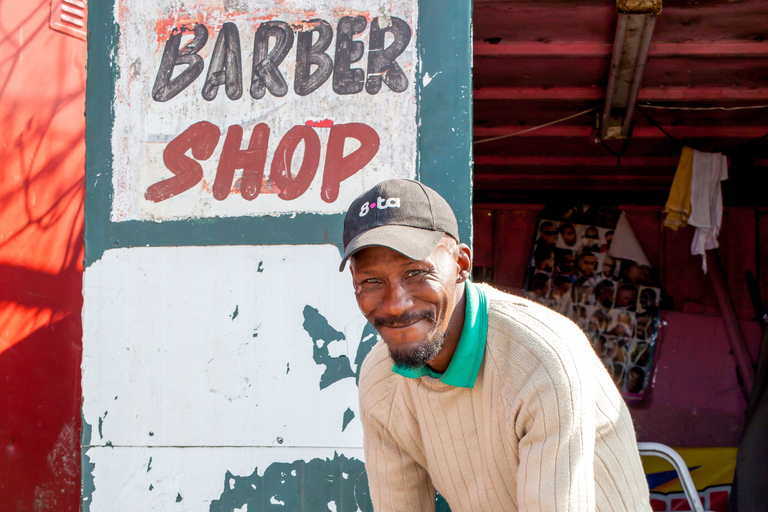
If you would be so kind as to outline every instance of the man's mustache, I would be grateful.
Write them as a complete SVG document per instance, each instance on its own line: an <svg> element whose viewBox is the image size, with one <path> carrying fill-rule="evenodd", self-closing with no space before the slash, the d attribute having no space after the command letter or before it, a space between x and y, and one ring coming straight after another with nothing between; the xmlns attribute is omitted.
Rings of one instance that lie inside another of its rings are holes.
<svg viewBox="0 0 768 512"><path fill-rule="evenodd" d="M407 326L423 319L435 323L435 314L431 311L425 310L423 311L409 311L400 315L380 317L374 319L373 324L376 329L383 327L389 327L394 328Z"/></svg>

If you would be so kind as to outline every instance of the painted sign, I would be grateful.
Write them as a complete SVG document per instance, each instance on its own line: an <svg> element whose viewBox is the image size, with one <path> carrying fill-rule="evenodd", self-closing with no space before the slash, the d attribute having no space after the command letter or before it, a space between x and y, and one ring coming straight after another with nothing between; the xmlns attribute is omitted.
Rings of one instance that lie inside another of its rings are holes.
<svg viewBox="0 0 768 512"><path fill-rule="evenodd" d="M355 304L349 272L339 273L342 215L353 198L382 179L413 176L439 191L456 210L462 241L471 241L471 149L470 22L471 2L396 0L380 3L352 0L336 6L322 0L106 0L90 4L86 144L85 273L83 283L83 502L84 512L153 510L262 511L371 511L356 392L361 363L377 338ZM436 510L448 509L439 497Z"/></svg>
<svg viewBox="0 0 768 512"><path fill-rule="evenodd" d="M134 1L120 0L114 8L121 27L117 57L121 71L116 86L112 150L114 158L112 220L165 220L205 217L229 217L300 212L339 213L360 193L388 177L415 177L416 170L416 45L417 1L395 0L380 5L360 0L345 2L343 7L327 1L303 1L209 0L190 2Z"/></svg>

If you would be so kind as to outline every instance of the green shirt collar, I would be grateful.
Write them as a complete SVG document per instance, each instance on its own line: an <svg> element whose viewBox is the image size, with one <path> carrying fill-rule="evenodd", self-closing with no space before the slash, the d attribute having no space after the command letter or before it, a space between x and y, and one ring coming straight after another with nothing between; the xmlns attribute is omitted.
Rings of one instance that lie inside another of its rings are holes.
<svg viewBox="0 0 768 512"><path fill-rule="evenodd" d="M437 378L445 384L456 387L473 388L481 364L486 342L487 332L487 300L482 290L467 280L465 287L466 309L464 324L460 339L452 359L446 371L442 374L435 372L426 365L416 370L395 365L392 371L405 377L414 378L425 376Z"/></svg>

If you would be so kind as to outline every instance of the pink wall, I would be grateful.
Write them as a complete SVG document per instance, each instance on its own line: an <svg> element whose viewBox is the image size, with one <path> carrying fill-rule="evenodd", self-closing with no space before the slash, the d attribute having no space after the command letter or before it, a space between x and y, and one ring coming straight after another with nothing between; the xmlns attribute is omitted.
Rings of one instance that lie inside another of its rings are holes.
<svg viewBox="0 0 768 512"><path fill-rule="evenodd" d="M80 490L79 436L80 432L81 286L83 249L85 41L49 29L50 0L35 0L28 2L0 2L0 120L2 172L0 176L0 509L11 511L48 510L78 511Z"/></svg>
<svg viewBox="0 0 768 512"><path fill-rule="evenodd" d="M736 367L721 318L711 316L674 312L662 312L662 340L657 345L655 378L651 394L642 406L631 408L639 440L659 442L672 446L689 447L737 446L743 430L746 401L737 380ZM761 335L760 324L752 321L741 321L742 328L749 345L753 361L756 361Z"/></svg>

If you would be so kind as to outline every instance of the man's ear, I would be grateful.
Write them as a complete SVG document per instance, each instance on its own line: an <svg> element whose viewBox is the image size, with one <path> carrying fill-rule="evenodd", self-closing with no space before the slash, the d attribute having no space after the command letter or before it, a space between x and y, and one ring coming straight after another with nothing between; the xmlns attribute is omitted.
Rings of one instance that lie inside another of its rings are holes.
<svg viewBox="0 0 768 512"><path fill-rule="evenodd" d="M459 271L457 279L457 283L461 283L469 279L472 268L472 255L471 250L468 245L461 243L457 245L457 264L459 268Z"/></svg>

